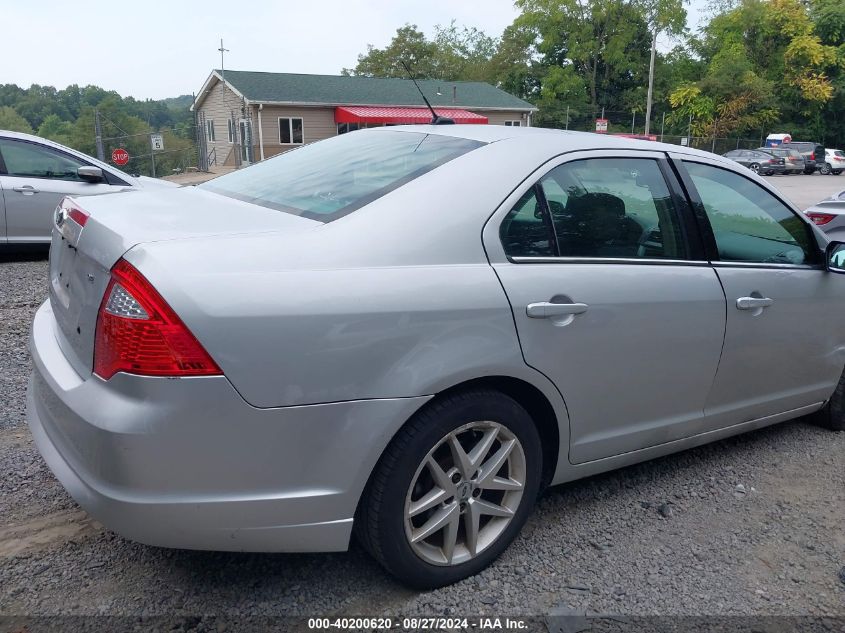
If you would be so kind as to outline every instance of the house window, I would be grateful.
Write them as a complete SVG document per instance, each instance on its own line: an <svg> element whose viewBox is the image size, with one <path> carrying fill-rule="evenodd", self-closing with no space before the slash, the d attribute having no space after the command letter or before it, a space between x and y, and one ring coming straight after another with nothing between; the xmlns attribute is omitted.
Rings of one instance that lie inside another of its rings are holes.
<svg viewBox="0 0 845 633"><path fill-rule="evenodd" d="M303 135L303 119L300 117L279 117L279 138L281 144L301 144L304 142Z"/></svg>
<svg viewBox="0 0 845 633"><path fill-rule="evenodd" d="M509 120L504 122L505 127L506 126L513 126L517 127L521 126L521 121L519 120Z"/></svg>
<svg viewBox="0 0 845 633"><path fill-rule="evenodd" d="M357 130L363 127L361 124L353 122L354 123L341 123L337 124L337 133L338 135Z"/></svg>
<svg viewBox="0 0 845 633"><path fill-rule="evenodd" d="M214 143L215 139L214 120L206 120L206 126L207 140Z"/></svg>
<svg viewBox="0 0 845 633"><path fill-rule="evenodd" d="M228 128L228 143L234 143L235 139L235 126L234 122L230 119L227 120Z"/></svg>

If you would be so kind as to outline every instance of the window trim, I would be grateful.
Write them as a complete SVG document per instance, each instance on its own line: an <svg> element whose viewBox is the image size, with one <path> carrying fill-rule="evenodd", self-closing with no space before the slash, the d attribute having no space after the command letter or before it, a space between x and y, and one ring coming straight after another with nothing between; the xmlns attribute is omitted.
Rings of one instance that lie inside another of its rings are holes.
<svg viewBox="0 0 845 633"><path fill-rule="evenodd" d="M500 230L501 224L511 209L509 208L496 219L495 234L505 258L509 263L518 264L581 264L585 263L602 264L685 265L709 266L710 262L706 257L702 239L698 235L698 227L688 200L674 171L666 153L651 149L643 150L575 150L558 156L543 165L525 180L534 182L529 187L521 190L520 197L533 188L540 204L545 224L551 223L550 239L553 239L555 256L511 256L505 250L501 241ZM583 160L596 159L635 159L655 161L670 194L670 200L678 218L681 237L687 249L688 259L662 258L628 258L569 256L559 255L559 245L546 198L540 182L556 168ZM493 219L499 214L494 214Z"/></svg>
<svg viewBox="0 0 845 633"><path fill-rule="evenodd" d="M292 145L297 146L306 144L304 130L304 118L300 116L278 116L278 136L280 145ZM293 139L293 119L299 119L301 123L302 135L302 141L297 143ZM291 142L285 143L282 139L282 127L281 120L285 119L288 120L288 126Z"/></svg>
<svg viewBox="0 0 845 633"><path fill-rule="evenodd" d="M234 144L235 136L235 128L233 120L231 118L227 118L227 122L228 144Z"/></svg>
<svg viewBox="0 0 845 633"><path fill-rule="evenodd" d="M752 178L731 166L708 161L701 156L674 154L669 156L673 167L678 174L687 196L693 208L700 235L704 241L707 257L712 266L719 268L744 268L824 270L824 249L809 219L802 213L794 209L792 204L786 201L780 193L767 186L763 186ZM816 245L817 264L797 264L754 262L738 262L721 260L714 233L701 198L683 162L696 163L731 173L747 180L771 195L803 223L812 243Z"/></svg>
<svg viewBox="0 0 845 633"><path fill-rule="evenodd" d="M216 136L214 123L214 119L206 119L205 124L206 122L206 138L207 142L212 142L210 143L216 142Z"/></svg>

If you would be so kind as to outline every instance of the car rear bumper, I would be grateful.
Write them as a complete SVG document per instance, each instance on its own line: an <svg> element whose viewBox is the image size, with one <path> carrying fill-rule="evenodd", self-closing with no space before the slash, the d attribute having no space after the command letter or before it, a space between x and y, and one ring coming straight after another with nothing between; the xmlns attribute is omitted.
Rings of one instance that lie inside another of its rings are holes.
<svg viewBox="0 0 845 633"><path fill-rule="evenodd" d="M261 410L247 404L224 377L165 379L116 374L110 381L77 375L59 347L55 321L48 301L36 313L30 344L34 363L27 396L27 419L39 450L53 472L78 503L105 526L133 540L157 546L236 551L336 551L347 549L358 499L379 456L397 429L428 397L355 401Z"/></svg>

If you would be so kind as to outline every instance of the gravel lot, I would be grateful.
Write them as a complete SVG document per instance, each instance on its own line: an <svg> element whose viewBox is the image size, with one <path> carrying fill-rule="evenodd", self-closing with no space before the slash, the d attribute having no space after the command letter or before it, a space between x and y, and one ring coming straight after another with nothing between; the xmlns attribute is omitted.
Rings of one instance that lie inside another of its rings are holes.
<svg viewBox="0 0 845 633"><path fill-rule="evenodd" d="M400 587L354 544L350 553L327 555L268 555L173 551L138 545L106 531L77 507L50 473L34 447L24 419L24 397L29 364L26 342L32 314L45 295L47 266L45 253L0 257L0 585L0 615L223 615L234 617L257 615L546 614L556 609L637 615L660 614L845 615L845 530L845 433L836 434L796 421L550 490L545 494L521 536L494 565L479 576L441 590L419 593Z"/></svg>

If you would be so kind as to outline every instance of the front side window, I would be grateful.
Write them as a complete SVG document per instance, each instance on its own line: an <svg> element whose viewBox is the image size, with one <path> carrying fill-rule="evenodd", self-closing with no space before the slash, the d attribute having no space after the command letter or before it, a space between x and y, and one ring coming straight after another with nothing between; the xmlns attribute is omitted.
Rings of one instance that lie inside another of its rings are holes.
<svg viewBox="0 0 845 633"><path fill-rule="evenodd" d="M448 136L386 130L359 134L345 134L305 146L243 169L226 174L199 186L214 192L248 202L321 221L328 222L359 209L424 174L484 144L478 141Z"/></svg>
<svg viewBox="0 0 845 633"><path fill-rule="evenodd" d="M214 121L212 120L206 120L206 128L207 140L210 142L214 142L215 138Z"/></svg>
<svg viewBox="0 0 845 633"><path fill-rule="evenodd" d="M73 181L82 181L77 172L78 168L87 165L80 160L49 147L12 139L0 139L0 153L5 164L7 174L11 176Z"/></svg>
<svg viewBox="0 0 845 633"><path fill-rule="evenodd" d="M540 181L548 206L558 245L559 254L564 257L685 259L688 255L679 217L657 160L637 158L597 158L570 162L556 167Z"/></svg>
<svg viewBox="0 0 845 633"><path fill-rule="evenodd" d="M733 172L709 165L685 161L686 168L698 193L713 231L720 261L789 264L814 264L817 260L817 248L809 227L789 208L761 186Z"/></svg>
<svg viewBox="0 0 845 633"><path fill-rule="evenodd" d="M298 117L280 117L279 121L280 144L303 144L303 119Z"/></svg>

